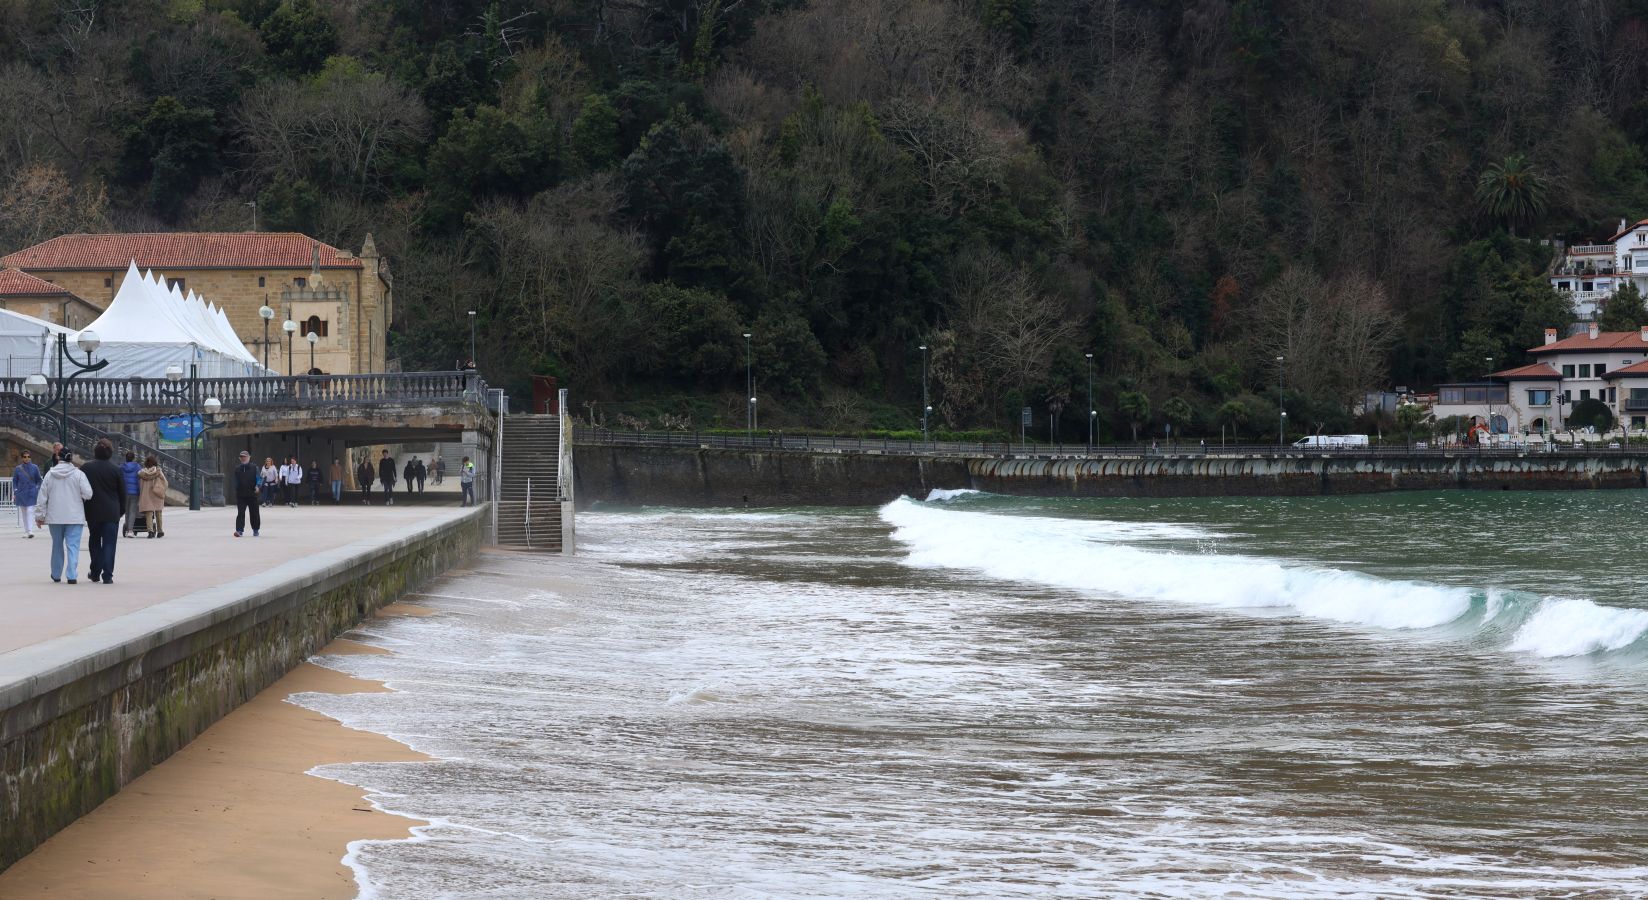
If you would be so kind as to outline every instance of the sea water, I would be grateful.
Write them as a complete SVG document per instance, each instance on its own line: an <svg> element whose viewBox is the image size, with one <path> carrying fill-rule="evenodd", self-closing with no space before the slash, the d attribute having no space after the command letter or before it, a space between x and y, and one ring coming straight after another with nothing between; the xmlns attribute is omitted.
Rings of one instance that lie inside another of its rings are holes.
<svg viewBox="0 0 1648 900"><path fill-rule="evenodd" d="M357 727L390 734L437 758L433 762L326 766L316 773L364 787L376 805L430 821L409 840L356 842L348 855L364 895L382 897L1599 897L1648 895L1648 602L1640 537L1648 517L1640 492L1568 494L1463 493L1308 499L1050 500L947 491L873 508L757 511L619 510L581 514L579 560L488 553L415 596L438 616L373 621L358 636L395 654L322 659L324 664L395 687L394 694L300 695L294 700Z"/></svg>

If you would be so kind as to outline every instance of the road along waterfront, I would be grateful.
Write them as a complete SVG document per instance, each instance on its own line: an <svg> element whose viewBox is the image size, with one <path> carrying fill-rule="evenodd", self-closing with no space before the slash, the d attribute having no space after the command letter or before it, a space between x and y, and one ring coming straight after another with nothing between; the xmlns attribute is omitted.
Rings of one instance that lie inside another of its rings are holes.
<svg viewBox="0 0 1648 900"><path fill-rule="evenodd" d="M436 758L427 764L324 766L321 773L366 787L381 805L431 822L408 841L359 841L350 856L369 895L382 896L1147 896L1633 896L1648 890L1648 753L1641 738L1648 711L1648 619L1637 561L1614 540L1563 540L1551 523L1583 523L1587 535L1630 535L1644 524L1638 493L1449 493L1294 499L1040 500L940 491L933 498L855 509L598 511L581 519L581 560L488 553L468 572L435 580L416 598L439 615L371 623L361 640L399 653L327 662L398 692L297 698L348 725L389 734Z"/></svg>

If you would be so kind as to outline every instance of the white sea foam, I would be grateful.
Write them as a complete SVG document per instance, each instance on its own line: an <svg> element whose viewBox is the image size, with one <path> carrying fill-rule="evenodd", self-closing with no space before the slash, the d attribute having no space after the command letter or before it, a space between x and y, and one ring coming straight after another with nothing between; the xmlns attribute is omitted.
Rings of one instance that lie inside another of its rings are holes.
<svg viewBox="0 0 1648 900"><path fill-rule="evenodd" d="M961 489L933 489L926 498L926 502L945 502L964 497L982 494L978 489Z"/></svg>
<svg viewBox="0 0 1648 900"><path fill-rule="evenodd" d="M1621 649L1641 639L1648 630L1648 612L1640 609L1605 607L1585 599L1545 598L1517 632L1507 649L1517 652L1528 652L1544 657L1576 656Z"/></svg>
<svg viewBox="0 0 1648 900"><path fill-rule="evenodd" d="M911 566L965 569L1003 580L1229 608L1287 608L1312 617L1393 629L1429 628L1452 622L1470 610L1469 590L1382 579L1345 571L1288 565L1265 559L1202 553L1175 553L1141 549L1119 543L1144 537L1201 535L1199 528L1021 516L933 509L902 499L882 508L882 519L895 526L894 538L909 546Z"/></svg>

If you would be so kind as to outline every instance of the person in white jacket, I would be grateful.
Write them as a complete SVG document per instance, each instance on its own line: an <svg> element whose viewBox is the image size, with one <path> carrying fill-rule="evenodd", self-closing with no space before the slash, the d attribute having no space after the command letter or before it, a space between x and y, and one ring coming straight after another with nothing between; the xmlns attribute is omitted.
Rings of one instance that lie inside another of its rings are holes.
<svg viewBox="0 0 1648 900"><path fill-rule="evenodd" d="M93 492L89 479L72 463L72 452L66 448L58 452L57 462L43 478L35 511L36 523L48 526L52 541L50 577L53 582L60 582L65 575L68 584L76 584L81 537L86 524L84 503L92 498Z"/></svg>

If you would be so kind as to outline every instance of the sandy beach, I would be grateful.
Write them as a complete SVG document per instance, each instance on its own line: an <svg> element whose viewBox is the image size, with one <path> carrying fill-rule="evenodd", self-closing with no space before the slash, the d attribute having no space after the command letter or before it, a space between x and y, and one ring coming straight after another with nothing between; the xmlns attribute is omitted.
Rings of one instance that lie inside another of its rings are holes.
<svg viewBox="0 0 1648 900"><path fill-rule="evenodd" d="M345 728L335 720L284 701L291 694L305 692L353 693L386 691L382 684L358 679L306 662L217 723L169 758L0 875L0 896L84 898L348 898L357 895L352 873L341 861L351 840L404 838L418 821L374 811L357 788L304 773L318 765L359 761L417 761L427 758L384 736ZM341 638L324 648L321 655L387 652ZM379 615L428 615L427 609L399 602L384 608Z"/></svg>

